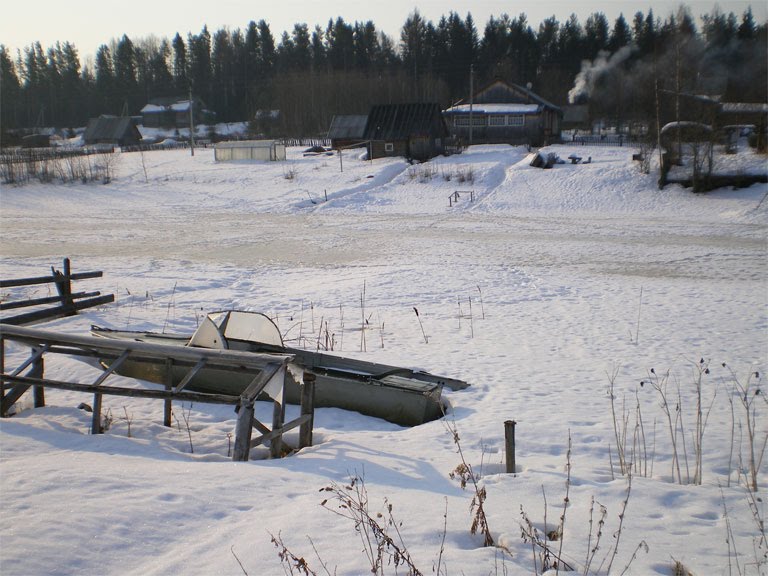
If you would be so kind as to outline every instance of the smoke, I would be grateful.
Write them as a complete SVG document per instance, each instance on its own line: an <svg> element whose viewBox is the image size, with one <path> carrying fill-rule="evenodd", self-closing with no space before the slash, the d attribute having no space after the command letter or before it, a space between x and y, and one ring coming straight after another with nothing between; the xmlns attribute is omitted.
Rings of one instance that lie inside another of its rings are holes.
<svg viewBox="0 0 768 576"><path fill-rule="evenodd" d="M593 89L598 78L602 75L612 70L627 60L636 49L635 45L628 45L623 47L612 55L605 51L601 51L593 61L584 60L580 71L577 75L575 79L573 88L568 92L568 100L570 104L582 102L589 97Z"/></svg>

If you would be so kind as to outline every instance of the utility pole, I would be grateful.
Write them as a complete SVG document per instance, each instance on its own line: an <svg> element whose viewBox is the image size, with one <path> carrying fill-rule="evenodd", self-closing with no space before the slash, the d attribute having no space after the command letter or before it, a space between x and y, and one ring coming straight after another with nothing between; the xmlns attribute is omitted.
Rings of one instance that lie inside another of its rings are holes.
<svg viewBox="0 0 768 576"><path fill-rule="evenodd" d="M470 97L469 120L469 145L472 145L473 141L473 96L474 90L473 86L474 66L472 63L470 66Z"/></svg>
<svg viewBox="0 0 768 576"><path fill-rule="evenodd" d="M189 118L190 140L190 144L191 156L194 156L194 131L193 110L192 89L190 84L189 91Z"/></svg>

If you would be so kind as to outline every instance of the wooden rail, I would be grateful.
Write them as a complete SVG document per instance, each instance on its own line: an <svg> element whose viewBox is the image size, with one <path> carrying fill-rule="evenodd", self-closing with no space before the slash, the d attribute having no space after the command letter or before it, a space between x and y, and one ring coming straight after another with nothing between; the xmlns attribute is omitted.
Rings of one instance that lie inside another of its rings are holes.
<svg viewBox="0 0 768 576"><path fill-rule="evenodd" d="M314 375L305 373L300 417L285 423L284 383L288 363L293 356L278 354L260 354L241 351L217 350L71 335L4 324L0 324L0 415L8 417L11 408L29 389L33 390L35 407L45 406L44 388L53 388L93 394L92 434L102 433L101 407L103 395L109 395L161 399L165 402L164 424L171 427L171 402L180 401L235 405L238 411L233 460L247 461L252 447L269 442L271 457L280 457L285 451L282 436L287 431L300 426L299 449L311 445L314 408ZM109 366L91 383L52 380L44 377L44 356L63 354L96 358ZM118 372L121 365L129 359L133 362L149 363L167 367L167 383L164 389L129 388L105 384L109 377ZM227 374L245 374L253 377L239 395L235 395L185 390L204 368ZM5 369L5 341L11 341L31 348L30 356L11 372ZM258 398L267 395L273 402L273 417L271 429L254 417L254 405ZM186 374L177 382L173 379L173 368L181 368ZM260 436L252 438L253 427L261 432ZM27 375L20 374L29 368Z"/></svg>
<svg viewBox="0 0 768 576"><path fill-rule="evenodd" d="M0 280L0 289L54 283L59 296L54 296L21 300L0 302L0 312L8 310L53 304L58 305L33 311L2 318L3 323L13 325L24 325L51 319L74 315L80 310L113 302L114 294L102 295L99 291L87 292L72 292L72 281L102 277L103 273L99 271L72 274L70 261L67 257L63 263L63 272L56 270L52 267L50 276Z"/></svg>

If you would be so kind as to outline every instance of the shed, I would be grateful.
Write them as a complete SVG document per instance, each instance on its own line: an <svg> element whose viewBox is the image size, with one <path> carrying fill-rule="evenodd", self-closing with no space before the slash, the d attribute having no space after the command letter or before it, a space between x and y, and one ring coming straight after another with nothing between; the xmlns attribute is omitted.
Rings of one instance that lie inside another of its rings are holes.
<svg viewBox="0 0 768 576"><path fill-rule="evenodd" d="M364 136L366 125L368 119L368 115L335 115L332 120L330 128L328 133L328 137L331 141L331 147L337 149L352 146L364 142Z"/></svg>
<svg viewBox="0 0 768 576"><path fill-rule="evenodd" d="M90 119L83 136L83 139L86 145L107 144L121 146L134 146L140 144L142 137L137 127L132 118L128 117L103 116Z"/></svg>
<svg viewBox="0 0 768 576"><path fill-rule="evenodd" d="M417 160L427 160L444 152L449 133L438 103L408 103L410 104L378 105L371 108L362 139L371 141L371 158L390 156L402 156Z"/></svg>
<svg viewBox="0 0 768 576"><path fill-rule="evenodd" d="M286 149L285 145L274 140L244 140L240 141L229 141L217 143L214 148L214 154L216 162L239 161L271 161L286 160Z"/></svg>
<svg viewBox="0 0 768 576"><path fill-rule="evenodd" d="M465 99L445 110L444 114L453 133L465 142L470 142L474 144L491 143L528 144L538 146L560 139L563 110L542 98L527 88L500 80L496 80L473 94L471 100Z"/></svg>

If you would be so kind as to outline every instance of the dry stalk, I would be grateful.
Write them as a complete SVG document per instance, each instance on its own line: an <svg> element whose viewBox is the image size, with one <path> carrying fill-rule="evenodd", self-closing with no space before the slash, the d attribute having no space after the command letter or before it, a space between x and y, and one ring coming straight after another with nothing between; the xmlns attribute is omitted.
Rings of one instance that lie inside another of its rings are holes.
<svg viewBox="0 0 768 576"><path fill-rule="evenodd" d="M402 566L407 570L408 576L423 576L422 572L416 567L399 531L399 523L395 521L392 511L394 506L385 498L385 513L377 513L374 518L369 511L368 496L364 481L360 476L352 476L349 484L342 486L334 483L319 490L329 493L329 497L322 501L320 505L337 515L352 521L360 537L373 574L383 575L385 563L393 563L396 569ZM394 531L397 540L390 535L389 530ZM335 503L335 507L330 507L329 502Z"/></svg>
<svg viewBox="0 0 768 576"><path fill-rule="evenodd" d="M483 547L494 546L494 540L489 529L484 508L484 503L487 496L485 488L480 488L477 477L472 470L471 465L467 463L463 453L458 432L454 421L453 426L446 421L446 427L451 434L461 460L461 462L450 476L453 479L456 475L460 476L462 489L466 487L468 480L472 483L474 490L474 495L470 506L470 510L473 514L473 520L470 529L470 533L474 535L479 532L483 535Z"/></svg>

